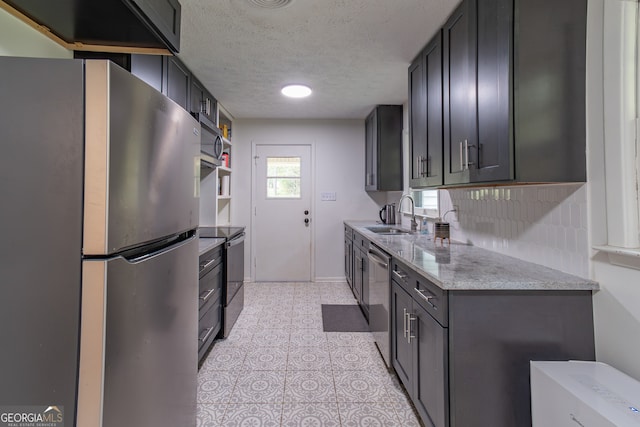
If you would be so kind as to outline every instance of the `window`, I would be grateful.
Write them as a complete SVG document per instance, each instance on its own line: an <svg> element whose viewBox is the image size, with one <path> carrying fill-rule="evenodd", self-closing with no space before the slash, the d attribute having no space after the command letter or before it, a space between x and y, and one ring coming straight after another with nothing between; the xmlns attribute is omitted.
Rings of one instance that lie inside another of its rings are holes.
<svg viewBox="0 0 640 427"><path fill-rule="evenodd" d="M267 198L270 199L278 198L282 199L301 198L301 188L300 184L301 176L301 157L267 157L266 161L267 163Z"/></svg>
<svg viewBox="0 0 640 427"><path fill-rule="evenodd" d="M439 215L438 190L410 190L415 203L415 214L433 218L437 218ZM410 202L403 202L402 211L405 213L410 213Z"/></svg>
<svg viewBox="0 0 640 427"><path fill-rule="evenodd" d="M638 190L639 168L637 135L638 115L639 70L637 62L638 46L638 2L605 2L603 36L603 73L604 81L603 104L604 132L603 166L605 181L607 234L605 238L610 246L640 250L640 207Z"/></svg>

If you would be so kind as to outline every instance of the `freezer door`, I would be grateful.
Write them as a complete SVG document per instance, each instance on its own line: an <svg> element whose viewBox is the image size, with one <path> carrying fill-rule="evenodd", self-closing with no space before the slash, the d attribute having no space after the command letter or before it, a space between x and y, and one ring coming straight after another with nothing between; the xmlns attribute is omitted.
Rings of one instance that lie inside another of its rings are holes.
<svg viewBox="0 0 640 427"><path fill-rule="evenodd" d="M134 426L174 427L195 425L196 399L198 308L198 240L194 237L139 261L128 261L119 256L106 260L84 260L83 265L83 283L78 416L78 425L111 427Z"/></svg>
<svg viewBox="0 0 640 427"><path fill-rule="evenodd" d="M84 255L109 255L134 246L197 227L199 218L200 124L178 105L139 79L109 61L86 61L85 139Z"/></svg>

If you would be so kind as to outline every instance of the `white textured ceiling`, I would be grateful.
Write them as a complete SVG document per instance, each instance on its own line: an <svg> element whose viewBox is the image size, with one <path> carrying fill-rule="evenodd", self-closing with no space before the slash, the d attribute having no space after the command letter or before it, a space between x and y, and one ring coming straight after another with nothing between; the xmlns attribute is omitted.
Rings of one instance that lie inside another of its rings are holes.
<svg viewBox="0 0 640 427"><path fill-rule="evenodd" d="M294 0L286 7L274 10L255 7L256 0L181 0L182 10L181 58L211 92L235 118L363 118L377 104L401 104L407 99L407 68L410 62L443 23L459 0ZM281 87L290 83L308 84L314 91L310 98L294 100L285 98L280 94Z"/></svg>

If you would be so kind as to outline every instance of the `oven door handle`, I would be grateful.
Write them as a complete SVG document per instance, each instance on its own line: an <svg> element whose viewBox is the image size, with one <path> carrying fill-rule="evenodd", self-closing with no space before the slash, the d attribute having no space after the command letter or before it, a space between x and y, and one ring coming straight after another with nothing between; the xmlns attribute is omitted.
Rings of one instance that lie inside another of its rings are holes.
<svg viewBox="0 0 640 427"><path fill-rule="evenodd" d="M227 248L229 248L237 245L245 241L245 233L241 233L239 236L234 238L226 243Z"/></svg>

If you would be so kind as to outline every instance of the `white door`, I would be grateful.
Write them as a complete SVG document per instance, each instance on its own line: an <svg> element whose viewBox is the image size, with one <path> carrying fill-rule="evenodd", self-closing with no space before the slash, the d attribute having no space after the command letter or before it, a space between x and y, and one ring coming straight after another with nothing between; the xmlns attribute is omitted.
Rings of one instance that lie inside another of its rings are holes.
<svg viewBox="0 0 640 427"><path fill-rule="evenodd" d="M312 197L311 147L307 145L265 145L257 144L254 150L254 190L253 194L254 216L254 261L256 281L311 281L312 215L311 208Z"/></svg>

